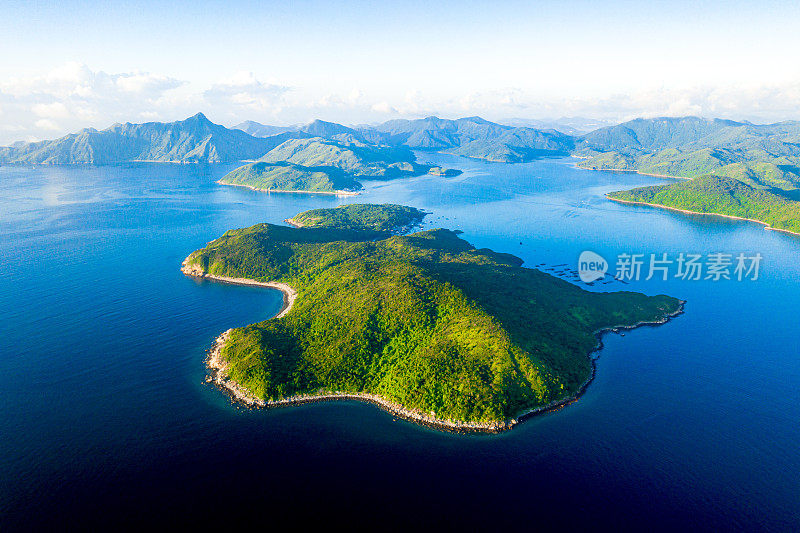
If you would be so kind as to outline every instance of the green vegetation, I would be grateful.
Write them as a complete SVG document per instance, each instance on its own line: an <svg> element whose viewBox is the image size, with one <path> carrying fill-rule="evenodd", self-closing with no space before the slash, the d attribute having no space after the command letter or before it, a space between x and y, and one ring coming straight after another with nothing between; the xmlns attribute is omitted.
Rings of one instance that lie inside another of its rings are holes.
<svg viewBox="0 0 800 533"><path fill-rule="evenodd" d="M752 187L736 179L707 175L690 180L664 185L638 188L633 190L611 193L608 197L626 201L632 201L681 209L701 213L712 213L758 220L776 228L800 233L800 202L789 199L782 193Z"/></svg>
<svg viewBox="0 0 800 533"><path fill-rule="evenodd" d="M346 143L316 137L307 139L295 139L284 142L259 159L269 163L286 162L305 167L337 169L355 177L390 178L423 174L431 167L427 165L418 165L412 152L404 147L393 147L355 143Z"/></svg>
<svg viewBox="0 0 800 533"><path fill-rule="evenodd" d="M307 228L335 228L347 230L386 233L401 231L420 223L424 217L426 213L416 208L393 204L351 204L332 208L323 208L307 211L296 216L289 222Z"/></svg>
<svg viewBox="0 0 800 533"><path fill-rule="evenodd" d="M456 120L441 119L437 117L429 117L424 119L414 120L393 120L374 127L373 131L383 135L386 143L406 146L416 149L435 150L462 156L497 162L511 163L528 161L544 156L566 155L573 150L575 143L572 137L553 130L544 131L525 127L516 127L498 124L476 117L469 117Z"/></svg>
<svg viewBox="0 0 800 533"><path fill-rule="evenodd" d="M633 170L643 173L693 178L709 174L734 178L754 187L782 189L788 191L796 190L800 185L800 123L794 122L760 125L715 119L711 120L694 117L675 118L638 119L615 126L600 129L583 136L576 148L576 155L588 158L578 165L588 169Z"/></svg>
<svg viewBox="0 0 800 533"><path fill-rule="evenodd" d="M371 241L372 233L352 230L364 226L385 228L383 220L397 221L397 206L375 206L349 210L318 210L296 216L300 220L314 220L315 227L293 228L264 224L230 231L187 258L187 264L210 274L289 283L299 294L288 315L233 330L222 351L231 378L257 396L268 400L323 390L372 393L440 418L474 422L502 421L526 409L541 406L576 393L591 374L589 353L598 343L594 333L601 328L661 320L680 309L680 301L664 295L651 297L631 292L593 293L536 270L522 268L519 257L472 247L454 232L440 229ZM336 227L341 219L347 228Z"/></svg>
<svg viewBox="0 0 800 533"><path fill-rule="evenodd" d="M320 192L350 191L360 189L361 185L352 177L337 169L326 167L315 169L287 163L275 163L257 162L240 167L226 174L219 182L223 184L248 186L260 190L297 191Z"/></svg>
<svg viewBox="0 0 800 533"><path fill-rule="evenodd" d="M354 140L346 142L313 137L287 140L268 152L257 162L242 166L229 173L220 180L221 184L242 185L261 190L316 192L353 191L363 188L355 177L386 179L417 175L431 172L449 175L460 172L416 163L414 154L407 148L367 144ZM317 121L316 130L324 129L322 125L328 125L327 130L336 131L333 124Z"/></svg>

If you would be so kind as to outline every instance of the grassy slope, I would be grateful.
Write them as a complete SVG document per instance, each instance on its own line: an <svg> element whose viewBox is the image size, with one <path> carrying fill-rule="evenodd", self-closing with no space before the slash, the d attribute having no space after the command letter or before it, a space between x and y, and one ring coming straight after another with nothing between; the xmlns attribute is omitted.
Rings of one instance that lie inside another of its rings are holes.
<svg viewBox="0 0 800 533"><path fill-rule="evenodd" d="M361 188L361 184L350 176L337 169L329 168L309 168L293 164L257 162L240 167L228 173L221 179L220 183L232 185L243 185L265 190L305 191L316 192L333 192L339 190L356 190Z"/></svg>
<svg viewBox="0 0 800 533"><path fill-rule="evenodd" d="M574 394L591 373L588 354L597 342L593 333L600 328L658 320L679 308L679 301L667 296L648 297L637 293L591 293L539 271L521 268L518 257L475 249L448 230L436 230L374 241L359 241L359 232L327 228L291 228L264 224L229 232L191 255L188 261L211 274L288 282L300 293L289 315L234 330L223 351L232 378L260 397L271 399L323 390L376 393L410 408L436 412L437 417L476 422L503 420L520 411Z"/></svg>
<svg viewBox="0 0 800 533"><path fill-rule="evenodd" d="M323 208L307 211L294 217L291 222L305 227L334 228L388 233L398 229L406 228L422 221L425 215L424 211L411 207L393 204L349 204L333 208Z"/></svg>
<svg viewBox="0 0 800 533"><path fill-rule="evenodd" d="M585 168L636 170L640 172L690 178L711 174L738 179L749 185L795 191L800 185L800 123L789 122L767 125L759 125L714 119L710 120L694 117L672 118L638 119L615 126L600 129L585 135L579 143L577 154L589 157L579 165Z"/></svg>
<svg viewBox="0 0 800 533"><path fill-rule="evenodd" d="M752 219L766 223L775 228L796 232L800 232L800 202L788 199L782 195L766 190L752 187L736 179L709 175L682 182L665 185L646 187L609 194L611 198L676 208L701 213L713 213Z"/></svg>

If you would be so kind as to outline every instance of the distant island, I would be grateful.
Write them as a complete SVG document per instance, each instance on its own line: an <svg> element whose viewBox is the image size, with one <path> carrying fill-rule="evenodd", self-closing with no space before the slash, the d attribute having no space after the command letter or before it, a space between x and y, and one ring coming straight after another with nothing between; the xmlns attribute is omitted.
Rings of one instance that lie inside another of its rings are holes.
<svg viewBox="0 0 800 533"><path fill-rule="evenodd" d="M593 293L536 270L521 267L522 260L512 255L474 248L452 231L439 229L404 235L392 234L420 220L425 213L403 205L356 205L301 213L291 219L299 228L265 224L230 231L187 257L181 270L188 275L226 281L273 286L285 292L284 308L278 318L223 332L212 349L208 361L214 380L246 405L269 406L346 398L372 402L402 417L436 427L461 431L503 431L530 414L557 407L580 394L594 373L590 354L598 345L599 331L662 322L681 311L683 302L668 296L647 296L633 292Z"/></svg>
<svg viewBox="0 0 800 533"><path fill-rule="evenodd" d="M445 169L417 163L414 153L406 147L393 147L385 145L366 144L355 139L337 141L316 137L287 140L264 155L256 162L248 164L234 170L218 181L222 184L244 186L263 191L280 192L307 192L341 194L353 193L363 187L355 178L390 179L432 173L439 175L460 175L460 170Z"/></svg>

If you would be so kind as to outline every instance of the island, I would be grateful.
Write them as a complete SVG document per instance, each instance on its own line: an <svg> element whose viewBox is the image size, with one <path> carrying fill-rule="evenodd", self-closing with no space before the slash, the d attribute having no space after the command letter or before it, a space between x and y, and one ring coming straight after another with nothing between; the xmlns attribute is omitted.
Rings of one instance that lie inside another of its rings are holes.
<svg viewBox="0 0 800 533"><path fill-rule="evenodd" d="M304 227L290 227L264 223L230 231L186 257L181 270L189 276L276 287L285 292L284 308L278 317L222 333L209 354L210 378L246 405L266 407L347 398L374 403L396 415L429 426L456 431L498 432L511 428L524 418L571 402L583 391L595 372L591 353L598 348L601 331L663 323L683 310L683 302L667 295L649 296L632 292L593 293L537 270L522 267L522 260L512 255L473 247L452 230L440 229L375 237L375 231L407 227L410 216L419 217L423 213L404 206L354 204L343 207L302 213L292 218Z"/></svg>
<svg viewBox="0 0 800 533"><path fill-rule="evenodd" d="M355 178L388 179L413 176L429 173L445 176L458 175L461 171L417 163L415 155L408 148L364 143L354 138L338 140L314 137L306 139L290 139L272 149L256 162L247 164L232 171L219 180L219 184L242 186L261 191L274 192L300 192L351 195L364 186Z"/></svg>
<svg viewBox="0 0 800 533"><path fill-rule="evenodd" d="M285 162L270 163L266 162L257 162L239 167L225 175L218 183L226 185L241 186L257 191L272 192L302 192L332 194L343 196L351 195L363 187L355 178L338 169L331 167L310 168Z"/></svg>
<svg viewBox="0 0 800 533"><path fill-rule="evenodd" d="M285 221L295 227L332 228L370 233L375 237L381 236L387 237L392 233L407 233L414 227L420 224L427 213L417 208L393 204L352 204L331 208L322 208L305 211Z"/></svg>

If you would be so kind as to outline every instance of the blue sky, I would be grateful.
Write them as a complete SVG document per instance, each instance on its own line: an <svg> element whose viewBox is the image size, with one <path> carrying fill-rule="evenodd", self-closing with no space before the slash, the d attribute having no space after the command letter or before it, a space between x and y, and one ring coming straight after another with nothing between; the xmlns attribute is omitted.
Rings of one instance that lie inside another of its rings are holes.
<svg viewBox="0 0 800 533"><path fill-rule="evenodd" d="M584 116L617 121L639 116L696 114L765 121L800 118L799 5L788 2L653 2L432 2L422 2L112 2L2 2L0 16L0 145L19 139L49 138L87 126L102 128L118 121L174 120L202 110L214 121L230 125L246 119L285 124L320 118L353 124L433 114L449 117L480 115L490 119Z"/></svg>

